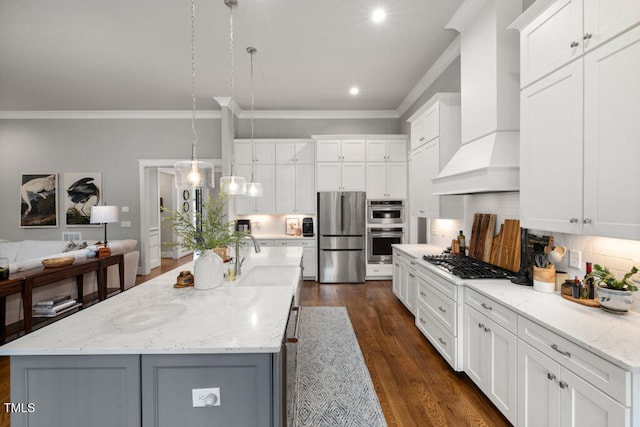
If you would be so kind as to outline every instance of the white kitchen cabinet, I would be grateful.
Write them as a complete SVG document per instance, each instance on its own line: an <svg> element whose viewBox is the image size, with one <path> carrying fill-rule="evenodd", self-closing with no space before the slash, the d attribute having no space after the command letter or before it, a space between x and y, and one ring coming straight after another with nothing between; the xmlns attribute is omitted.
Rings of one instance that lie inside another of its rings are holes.
<svg viewBox="0 0 640 427"><path fill-rule="evenodd" d="M264 165L260 164L248 165L238 163L235 167L235 174L246 177L248 182L250 180L252 166L254 169L254 175L256 182L262 183L264 193L262 197L249 197L242 195L233 196L235 212L237 214L270 214L274 212L275 208L275 165L271 164Z"/></svg>
<svg viewBox="0 0 640 427"><path fill-rule="evenodd" d="M640 200L629 198L624 183L640 182L640 171L632 160L640 154L637 136L640 132L640 106L637 102L637 95L640 91L635 77L640 73L640 27L636 27L527 87L521 91L521 218L523 227L575 234L584 234L640 240ZM550 187L542 177L555 176ZM625 200L624 209L615 201Z"/></svg>
<svg viewBox="0 0 640 427"><path fill-rule="evenodd" d="M417 284L417 280L415 268L415 262L411 257L393 249L393 280L392 291L411 313L415 315L415 307Z"/></svg>
<svg viewBox="0 0 640 427"><path fill-rule="evenodd" d="M407 166L406 162L366 162L366 190L368 199L398 199L403 200L406 198L407 176Z"/></svg>
<svg viewBox="0 0 640 427"><path fill-rule="evenodd" d="M528 427L541 426L594 426L630 426L630 411L618 402L524 341L518 339L518 426Z"/></svg>
<svg viewBox="0 0 640 427"><path fill-rule="evenodd" d="M315 145L312 140L294 140L296 141L276 142L275 147L275 164L314 164L315 160Z"/></svg>
<svg viewBox="0 0 640 427"><path fill-rule="evenodd" d="M416 325L419 329L454 370L459 371L463 370L461 346L462 334L462 287L454 284L437 275L417 262L416 268L417 278L416 303Z"/></svg>
<svg viewBox="0 0 640 427"><path fill-rule="evenodd" d="M313 214L315 211L315 170L313 164L295 164L280 164L275 166L275 186L276 190L275 207L275 212L282 214L298 213L307 214Z"/></svg>
<svg viewBox="0 0 640 427"><path fill-rule="evenodd" d="M517 361L517 338L515 334L502 326L497 322L509 324L515 329L517 315L505 307L467 288L465 292L464 321L464 369L467 374L512 424L516 422L517 399L516 395L517 373L516 369ZM476 309L478 301L482 312Z"/></svg>
<svg viewBox="0 0 640 427"><path fill-rule="evenodd" d="M318 162L316 165L316 175L317 191L366 191L366 162Z"/></svg>
<svg viewBox="0 0 640 427"><path fill-rule="evenodd" d="M552 2L546 1L540 2L543 8L548 5L547 9L534 8L528 13L523 14L514 24L513 28L523 28L521 32L521 87L525 87L588 52L593 50L636 24L640 21L640 0L557 0ZM532 15L536 15L532 20Z"/></svg>
<svg viewBox="0 0 640 427"><path fill-rule="evenodd" d="M234 158L236 164L275 164L275 144L272 142L268 142L257 140L252 144L250 140L240 139L236 139L234 142Z"/></svg>
<svg viewBox="0 0 640 427"><path fill-rule="evenodd" d="M403 162L407 160L407 152L406 141L403 139L399 140L387 139L366 139L366 158L367 162L383 162L387 161L392 162Z"/></svg>
<svg viewBox="0 0 640 427"><path fill-rule="evenodd" d="M302 262L303 276L305 279L316 280L317 270L317 247L315 239L273 239L274 246L295 247L303 247L303 258Z"/></svg>
<svg viewBox="0 0 640 427"><path fill-rule="evenodd" d="M316 142L316 160L319 162L334 162L338 161L343 162L361 162L365 161L366 157L365 139L318 139Z"/></svg>
<svg viewBox="0 0 640 427"><path fill-rule="evenodd" d="M461 130L460 113L460 93L440 93L435 95L408 120L412 123L412 150L410 156L410 174L409 189L411 205L411 214L418 217L441 218L460 218L463 214L463 196L433 196L433 188L432 179L438 176L441 170L453 156L460 146L460 134ZM417 137L413 136L415 122L416 124L415 132L423 132ZM414 144L415 139L419 141L418 145Z"/></svg>

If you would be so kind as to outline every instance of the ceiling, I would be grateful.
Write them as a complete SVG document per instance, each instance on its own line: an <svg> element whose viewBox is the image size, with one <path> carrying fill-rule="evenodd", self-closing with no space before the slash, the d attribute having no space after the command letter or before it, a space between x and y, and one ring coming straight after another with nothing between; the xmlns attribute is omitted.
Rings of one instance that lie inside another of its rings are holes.
<svg viewBox="0 0 640 427"><path fill-rule="evenodd" d="M255 110L396 110L458 33L443 28L462 0L240 0L234 11L235 99L242 109L250 109L250 57L245 48L253 45L258 51L254 58ZM0 111L77 110L191 110L191 1L186 0L0 0ZM196 69L198 109L215 110L219 108L213 97L230 97L229 10L222 0L196 0ZM386 8L387 18L381 25L371 22L370 15L376 5ZM353 97L347 92L352 85L360 86L360 95Z"/></svg>

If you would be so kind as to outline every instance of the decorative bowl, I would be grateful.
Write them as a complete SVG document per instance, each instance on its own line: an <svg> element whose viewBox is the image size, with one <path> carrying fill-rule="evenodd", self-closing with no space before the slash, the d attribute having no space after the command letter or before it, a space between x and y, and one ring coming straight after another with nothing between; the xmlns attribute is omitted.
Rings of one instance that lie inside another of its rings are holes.
<svg viewBox="0 0 640 427"><path fill-rule="evenodd" d="M633 303L633 296L631 291L625 290L620 290L612 289L596 286L596 290L597 298L602 308L608 311L618 313L626 313L631 307Z"/></svg>
<svg viewBox="0 0 640 427"><path fill-rule="evenodd" d="M58 257L56 258L49 258L42 260L42 263L44 267L59 267L71 265L75 261L75 257Z"/></svg>

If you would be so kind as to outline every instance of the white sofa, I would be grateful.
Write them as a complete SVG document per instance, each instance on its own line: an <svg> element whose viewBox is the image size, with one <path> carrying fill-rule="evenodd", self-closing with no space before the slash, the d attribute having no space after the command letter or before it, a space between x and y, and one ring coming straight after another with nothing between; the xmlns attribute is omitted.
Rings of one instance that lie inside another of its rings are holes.
<svg viewBox="0 0 640 427"><path fill-rule="evenodd" d="M65 241L52 241L26 240L17 242L0 242L0 257L9 258L9 266L11 274L21 271L42 266L42 259L67 256L73 256L77 259L85 258L97 249L90 245L83 249L64 251L70 244ZM113 254L124 254L124 278L125 290L135 285L136 276L140 254L135 249L137 241L132 239L110 241L109 246ZM53 284L34 289L32 299L34 304L39 301L54 295L71 294L75 299L77 292L75 279L67 279ZM21 296L17 293L6 298L6 324L11 324L23 318ZM86 273L84 279L84 295L97 291L97 279L95 273ZM108 287L119 287L119 276L118 265L108 267Z"/></svg>

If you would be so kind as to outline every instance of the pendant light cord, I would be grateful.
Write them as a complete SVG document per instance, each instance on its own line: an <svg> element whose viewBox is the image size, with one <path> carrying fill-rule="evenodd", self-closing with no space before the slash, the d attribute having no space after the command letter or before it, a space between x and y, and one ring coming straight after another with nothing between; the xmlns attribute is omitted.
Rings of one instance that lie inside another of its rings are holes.
<svg viewBox="0 0 640 427"><path fill-rule="evenodd" d="M195 0L191 0L191 49L192 71L191 75L192 79L192 118L191 122L192 132L192 151L191 160L196 160L196 152L197 136L195 123L196 119L196 64L195 41Z"/></svg>
<svg viewBox="0 0 640 427"><path fill-rule="evenodd" d="M256 151L255 150L254 139L254 78L254 66L253 57L257 50L253 47L248 47L246 52L250 53L250 101L251 115L250 119L251 137L251 144L252 152ZM251 171L251 183L255 182L254 178L255 170L255 162L252 162Z"/></svg>
<svg viewBox="0 0 640 427"><path fill-rule="evenodd" d="M235 163L234 152L235 139L234 134L234 113L233 109L234 95L234 40L233 33L234 35L233 18L233 8L235 7L236 3L232 1L225 1L230 10L230 22L229 26L230 30L230 78L230 85L231 93L229 106L231 114L231 127L230 131L231 137L231 176L234 176L234 167Z"/></svg>

